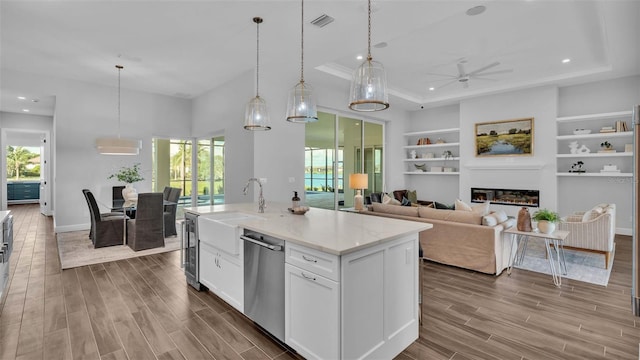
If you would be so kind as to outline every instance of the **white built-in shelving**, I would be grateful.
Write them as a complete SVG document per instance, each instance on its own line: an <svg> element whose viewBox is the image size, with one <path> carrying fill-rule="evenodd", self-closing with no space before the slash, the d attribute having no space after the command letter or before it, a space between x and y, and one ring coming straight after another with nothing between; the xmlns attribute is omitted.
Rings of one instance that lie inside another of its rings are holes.
<svg viewBox="0 0 640 360"><path fill-rule="evenodd" d="M459 136L460 128L448 128L443 129L428 130L403 133L406 143L403 147L406 152L405 165L406 163L404 175L458 175L458 171L451 171L447 172L439 171L432 171L432 169L441 169L447 167L452 167L457 170L459 159ZM434 165L429 167L427 171L416 170L414 166L420 163L428 163ZM423 138L429 138L432 144L417 145L418 141ZM448 150L453 154L453 157L445 158L442 154ZM417 158L411 158L410 153L415 150Z"/></svg>

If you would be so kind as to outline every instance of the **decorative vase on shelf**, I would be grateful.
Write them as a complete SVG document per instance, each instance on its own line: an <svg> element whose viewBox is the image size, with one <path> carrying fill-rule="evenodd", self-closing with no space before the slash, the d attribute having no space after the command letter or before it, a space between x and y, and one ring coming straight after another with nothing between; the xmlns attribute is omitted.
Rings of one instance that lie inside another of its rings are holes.
<svg viewBox="0 0 640 360"><path fill-rule="evenodd" d="M541 220L539 221L538 222L538 228L541 233L550 234L554 232L556 227L556 225L554 222L550 222L546 220Z"/></svg>

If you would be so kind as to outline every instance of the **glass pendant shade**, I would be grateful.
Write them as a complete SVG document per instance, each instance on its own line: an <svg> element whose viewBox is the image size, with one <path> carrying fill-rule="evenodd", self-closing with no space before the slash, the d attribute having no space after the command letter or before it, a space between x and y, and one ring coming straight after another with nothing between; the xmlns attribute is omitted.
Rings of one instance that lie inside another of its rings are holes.
<svg viewBox="0 0 640 360"><path fill-rule="evenodd" d="M271 130L269 115L267 109L267 105L265 100L259 96L256 96L247 104L245 112L245 118L244 129L249 130Z"/></svg>
<svg viewBox="0 0 640 360"><path fill-rule="evenodd" d="M389 107L386 76L383 65L371 59L367 59L355 70L351 85L349 109L364 112L369 112L383 110Z"/></svg>
<svg viewBox="0 0 640 360"><path fill-rule="evenodd" d="M318 120L316 103L314 98L313 89L310 85L306 84L304 81L300 81L290 90L288 100L286 120L290 122L301 123L314 122Z"/></svg>

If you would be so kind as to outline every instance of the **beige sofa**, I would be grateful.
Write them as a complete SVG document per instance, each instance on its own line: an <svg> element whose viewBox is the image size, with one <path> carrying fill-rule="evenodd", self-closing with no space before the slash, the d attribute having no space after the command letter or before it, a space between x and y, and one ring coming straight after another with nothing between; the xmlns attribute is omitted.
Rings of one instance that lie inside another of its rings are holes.
<svg viewBox="0 0 640 360"><path fill-rule="evenodd" d="M600 204L585 212L577 212L562 219L558 226L558 230L566 230L570 233L563 243L564 247L595 252L604 254L604 267L608 269L610 259L610 255L614 247L614 241L616 226L616 204Z"/></svg>
<svg viewBox="0 0 640 360"><path fill-rule="evenodd" d="M433 224L433 228L420 233L419 237L425 258L440 263L468 269L484 273L498 275L508 266L511 243L509 239L504 239L502 235L504 224L489 226L482 225L482 214L457 210L443 210L426 207L413 207L374 203L369 206L369 210L361 212L363 214L396 218L400 219L425 222Z"/></svg>

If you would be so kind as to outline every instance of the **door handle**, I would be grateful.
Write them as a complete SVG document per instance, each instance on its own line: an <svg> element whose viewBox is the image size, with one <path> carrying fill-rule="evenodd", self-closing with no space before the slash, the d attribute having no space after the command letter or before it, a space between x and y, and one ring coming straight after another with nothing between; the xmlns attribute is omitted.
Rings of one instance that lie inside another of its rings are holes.
<svg viewBox="0 0 640 360"><path fill-rule="evenodd" d="M309 280L316 281L316 279L317 278L308 276L303 272L301 272L301 274L304 278Z"/></svg>
<svg viewBox="0 0 640 360"><path fill-rule="evenodd" d="M266 248L267 248L273 251L282 251L282 246L280 245L273 245L251 238L244 235L240 235L240 238L244 240L260 246Z"/></svg>

